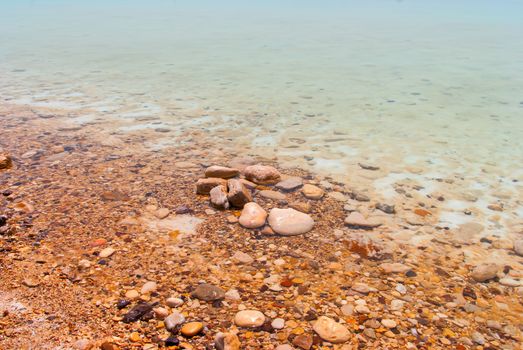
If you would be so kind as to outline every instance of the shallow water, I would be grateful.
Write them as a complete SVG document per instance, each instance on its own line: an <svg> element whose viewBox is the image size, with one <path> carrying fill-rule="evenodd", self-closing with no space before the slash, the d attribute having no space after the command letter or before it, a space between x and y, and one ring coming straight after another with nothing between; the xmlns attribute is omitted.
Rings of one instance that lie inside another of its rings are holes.
<svg viewBox="0 0 523 350"><path fill-rule="evenodd" d="M495 191L507 191L513 195L504 201L506 220L521 220L521 183L522 177L523 123L523 3L519 1L337 1L266 1L246 4L238 1L74 1L0 1L0 98L6 102L92 112L74 120L81 123L98 117L128 121L114 128L121 133L168 126L177 132L166 135L164 140L147 143L153 151L170 146L190 130L205 130L210 140L231 151L273 157L288 165L297 165L350 182L356 180L350 175L360 161L378 164L384 172L381 179L366 179L383 198L394 197L393 182L407 178L421 182L427 192L446 191L458 201L460 191L477 191L482 200L477 205L484 207L496 200ZM441 222L461 224L463 204L450 201ZM434 178L465 178L459 188L441 189ZM150 116L160 117L163 124L152 124L137 119Z"/></svg>

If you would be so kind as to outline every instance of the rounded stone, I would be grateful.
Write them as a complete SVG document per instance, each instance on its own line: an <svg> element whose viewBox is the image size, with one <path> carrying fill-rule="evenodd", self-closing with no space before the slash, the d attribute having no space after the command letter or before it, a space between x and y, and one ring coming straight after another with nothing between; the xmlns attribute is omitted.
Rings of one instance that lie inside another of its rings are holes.
<svg viewBox="0 0 523 350"><path fill-rule="evenodd" d="M185 321L185 317L180 312L176 311L172 313L164 319L165 328L169 331L173 330L178 326L184 323Z"/></svg>
<svg viewBox="0 0 523 350"><path fill-rule="evenodd" d="M235 315L234 322L237 326L241 327L250 328L261 327L265 321L265 317L263 313L259 311L255 310L242 310Z"/></svg>
<svg viewBox="0 0 523 350"><path fill-rule="evenodd" d="M172 308L173 307L177 307L181 306L184 302L184 300L180 298L175 297L171 297L166 300L166 305Z"/></svg>
<svg viewBox="0 0 523 350"><path fill-rule="evenodd" d="M140 295L138 291L134 290L130 290L125 293L125 297L130 300L134 300L138 299Z"/></svg>
<svg viewBox="0 0 523 350"><path fill-rule="evenodd" d="M109 257L114 254L116 250L113 248L111 247L109 247L104 249L99 253L99 257L101 258L105 258Z"/></svg>
<svg viewBox="0 0 523 350"><path fill-rule="evenodd" d="M245 168L243 172L247 180L251 181L258 184L274 184L279 182L281 176L278 170L271 166L267 166L258 164L256 165L252 165Z"/></svg>
<svg viewBox="0 0 523 350"><path fill-rule="evenodd" d="M278 234L287 236L303 234L310 231L314 225L314 220L307 214L303 213L291 208L283 209L275 208L270 211L268 221L272 229Z"/></svg>
<svg viewBox="0 0 523 350"><path fill-rule="evenodd" d="M151 281L147 281L142 287L141 290L141 294L145 294L150 293L156 291L157 287L157 286L156 282Z"/></svg>
<svg viewBox="0 0 523 350"><path fill-rule="evenodd" d="M214 165L209 167L205 170L205 176L208 177L221 178L226 179L234 177L238 175L239 174L239 170L235 168L231 168L227 167Z"/></svg>
<svg viewBox="0 0 523 350"><path fill-rule="evenodd" d="M519 239L514 242L514 250L517 255L522 256L523 256L523 239Z"/></svg>
<svg viewBox="0 0 523 350"><path fill-rule="evenodd" d="M201 322L191 322L184 324L180 330L181 334L186 337L192 337L198 334L203 330L204 326Z"/></svg>
<svg viewBox="0 0 523 350"><path fill-rule="evenodd" d="M260 227L264 225L267 217L267 213L261 206L254 202L250 202L245 205L241 213L239 220L240 225L246 228L250 228L251 229Z"/></svg>
<svg viewBox="0 0 523 350"><path fill-rule="evenodd" d="M396 327L397 325L396 321L389 319L382 319L381 322L382 325L387 328L391 329Z"/></svg>
<svg viewBox="0 0 523 350"><path fill-rule="evenodd" d="M283 329L285 325L285 320L281 318L276 318L271 322L271 326L275 329Z"/></svg>
<svg viewBox="0 0 523 350"><path fill-rule="evenodd" d="M316 186L309 184L305 184L302 189L302 192L305 197L309 199L318 200L322 198L324 194L324 191L320 188Z"/></svg>
<svg viewBox="0 0 523 350"><path fill-rule="evenodd" d="M497 273L499 269L499 265L492 263L486 263L478 265L474 268L471 274L471 276L475 281L480 282L484 282L488 280L492 279L497 276Z"/></svg>
<svg viewBox="0 0 523 350"><path fill-rule="evenodd" d="M313 326L313 330L324 340L335 344L339 343L343 343L349 340L353 336L350 332L346 327L330 318L325 316L321 316L316 321Z"/></svg>

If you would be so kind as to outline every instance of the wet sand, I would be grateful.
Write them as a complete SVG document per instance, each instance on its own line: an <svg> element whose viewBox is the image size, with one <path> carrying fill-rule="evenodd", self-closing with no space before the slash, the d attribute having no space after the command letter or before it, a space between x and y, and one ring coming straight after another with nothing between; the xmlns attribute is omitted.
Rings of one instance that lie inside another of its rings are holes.
<svg viewBox="0 0 523 350"><path fill-rule="evenodd" d="M502 191L485 202L481 192L459 191L463 184L474 181L457 177L436 179L437 190L416 181L426 175L423 168L412 168L409 177L394 176L387 164L354 164L348 183L281 159L262 157L254 149L235 150L199 128L188 128L173 138L174 131L157 121L137 116L134 122L96 118L86 119L77 111L3 104L0 108L0 152L12 157L13 167L0 170L0 214L7 218L0 235L0 349L30 349L76 348L81 349L165 349L167 340L182 349L213 349L217 333L226 332L234 340L230 349L238 348L236 337L243 349L274 349L287 343L296 349L450 349L519 349L522 338L523 258L515 252L523 234L523 224L516 214L520 200ZM295 176L326 191L318 201L305 198L300 189L284 193L269 185L256 185L252 198L265 209L294 207L307 212L316 224L308 233L292 236L274 235L268 227L248 230L236 222L241 209L217 210L210 205L208 196L195 194L196 184L208 166L259 163L276 167L284 177ZM251 328L238 325L234 318L240 310L259 310L266 318L261 326ZM313 326L327 316L335 325L336 334L348 335L340 344L333 344ZM203 282L220 288L226 294L215 300L204 300L194 292ZM366 229L346 225L345 218L356 212L380 226ZM167 332L165 316L182 314L185 321ZM193 320L199 334L186 337L179 328ZM260 192L274 189L286 198L274 200L263 197ZM394 192L394 197L375 190L375 182ZM134 317L139 304L146 311L141 315ZM473 217L470 221L456 221L456 217ZM146 122L150 123L146 129L136 125ZM457 225L445 225L445 217Z"/></svg>

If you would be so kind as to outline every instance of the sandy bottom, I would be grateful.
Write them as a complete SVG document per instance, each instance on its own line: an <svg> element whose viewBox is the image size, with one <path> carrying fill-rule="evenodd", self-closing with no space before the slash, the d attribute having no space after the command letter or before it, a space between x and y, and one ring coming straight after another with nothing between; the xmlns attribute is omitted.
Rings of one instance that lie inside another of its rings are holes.
<svg viewBox="0 0 523 350"><path fill-rule="evenodd" d="M490 175L488 167L482 168L487 180L462 176L440 177L415 163L397 170L386 164L357 161L344 168L351 177L322 174L321 167L335 168L334 159L320 158L304 162L248 148L234 148L234 129L209 134L208 119L197 110L191 124L183 123L180 127L145 113L115 120L100 118L97 111L3 104L0 108L0 151L13 158L13 168L0 171L0 214L8 218L0 233L0 349L151 349L164 348L166 339L175 337L181 342L180 349L212 349L217 332L236 333L244 349L274 349L280 344L290 344L297 349L417 348L438 349L519 349L522 339L523 258L514 252L514 243L523 237L520 173L491 185L500 176ZM195 194L195 185L207 166L237 163L240 159L274 165L286 176L297 176L327 191L321 200L307 200L299 190L285 194L284 200L270 200L257 194L267 187L259 185L253 196L264 209L301 204L315 221L314 229L304 235L285 237L243 228L231 218L240 215L236 210L220 211L211 208L208 197ZM348 329L352 337L343 344L330 344L311 328L318 317L327 316ZM203 322L204 330L192 338L164 328L163 316L178 310L188 321ZM267 319L263 326L250 329L239 327L232 322L236 313L244 308L262 311ZM192 292L202 281L219 287L228 293L223 300L208 302L193 298ZM347 227L343 220L354 210L382 225L369 231ZM471 277L471 270L483 263L497 264L497 274L482 284ZM156 310L128 324L124 316L141 301ZM246 264L232 258L239 251L254 259ZM307 144L299 137L287 140L305 152ZM176 307L166 305L169 297L183 298L183 304ZM270 325L277 317L286 321L281 330ZM394 213L386 213L376 208L384 204L395 207ZM147 281L157 283L154 290L141 292ZM170 211L164 219L154 214L162 207ZM330 142L350 138L346 135L331 135ZM255 139L260 150L271 140ZM99 257L109 250L115 251L107 257Z"/></svg>

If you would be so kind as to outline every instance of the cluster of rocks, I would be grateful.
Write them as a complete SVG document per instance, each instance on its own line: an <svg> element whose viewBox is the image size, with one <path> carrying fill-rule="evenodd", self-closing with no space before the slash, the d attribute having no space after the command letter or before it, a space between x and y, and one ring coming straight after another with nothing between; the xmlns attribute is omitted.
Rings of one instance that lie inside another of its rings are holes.
<svg viewBox="0 0 523 350"><path fill-rule="evenodd" d="M262 229L268 223L267 229L275 233L287 236L303 234L308 232L314 227L314 221L310 215L293 208L272 208L269 213L254 201L256 193L265 198L278 200L284 198L283 192L291 192L303 187L302 193L308 199L320 199L323 195L323 191L318 187L309 184L303 185L303 180L298 177L291 177L281 180L282 176L278 170L271 166L258 164L247 166L242 170L221 166L210 166L205 171L205 178L199 179L196 184L196 194L210 195L210 202L213 207L224 210L231 208L242 209L238 222L244 227L250 229ZM259 185L266 187L273 184L275 189L282 192L265 189L258 190ZM231 217L231 221L236 220Z"/></svg>

